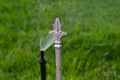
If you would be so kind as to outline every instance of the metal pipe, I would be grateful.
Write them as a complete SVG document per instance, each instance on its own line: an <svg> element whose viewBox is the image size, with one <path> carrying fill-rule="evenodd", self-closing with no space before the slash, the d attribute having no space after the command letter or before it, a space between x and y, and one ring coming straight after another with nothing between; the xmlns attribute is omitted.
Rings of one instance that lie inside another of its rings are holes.
<svg viewBox="0 0 120 80"><path fill-rule="evenodd" d="M62 80L62 76L61 63L61 43L60 39L64 36L68 34L66 32L62 32L61 30L61 26L59 18L56 18L55 23L53 25L53 30L49 32L55 39L55 46L56 60L56 80Z"/></svg>
<svg viewBox="0 0 120 80"><path fill-rule="evenodd" d="M40 51L40 72L41 80L46 80L46 61L44 57L44 51Z"/></svg>

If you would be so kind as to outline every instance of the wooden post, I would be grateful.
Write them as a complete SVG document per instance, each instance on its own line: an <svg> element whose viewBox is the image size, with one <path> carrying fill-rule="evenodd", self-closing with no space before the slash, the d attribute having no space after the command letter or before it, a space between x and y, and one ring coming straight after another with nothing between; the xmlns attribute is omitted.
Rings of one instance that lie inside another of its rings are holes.
<svg viewBox="0 0 120 80"><path fill-rule="evenodd" d="M66 32L62 32L61 30L61 26L59 18L56 18L55 23L53 25L53 30L48 33L51 34L55 39L55 43L54 48L55 46L56 60L56 80L62 80L62 76L61 63L61 45L62 47L61 43L60 38L64 36L64 35L68 35L67 34Z"/></svg>

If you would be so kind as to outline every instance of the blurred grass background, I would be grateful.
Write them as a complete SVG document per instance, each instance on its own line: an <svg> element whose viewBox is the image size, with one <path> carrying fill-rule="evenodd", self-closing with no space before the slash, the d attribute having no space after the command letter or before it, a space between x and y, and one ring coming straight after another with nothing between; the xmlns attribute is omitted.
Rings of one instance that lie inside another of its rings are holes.
<svg viewBox="0 0 120 80"><path fill-rule="evenodd" d="M59 17L61 21L63 30L69 33L68 35L62 39L62 64L63 80L120 80L120 62L119 64L120 58L120 31L120 0L59 0L51 0L53 1L47 0L0 0L0 80L39 80L40 76L39 65L39 42L41 38L47 35L49 30L52 30L52 25L56 17ZM52 46L46 51L47 69L47 80L55 80L55 58L54 47Z"/></svg>

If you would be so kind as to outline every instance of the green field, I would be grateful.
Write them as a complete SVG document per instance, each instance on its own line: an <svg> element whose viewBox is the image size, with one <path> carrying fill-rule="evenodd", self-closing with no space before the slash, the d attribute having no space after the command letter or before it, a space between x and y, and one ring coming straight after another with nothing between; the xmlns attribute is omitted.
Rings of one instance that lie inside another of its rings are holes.
<svg viewBox="0 0 120 80"><path fill-rule="evenodd" d="M39 52L40 46L39 44L41 37L44 37L48 35L49 30L51 30L54 28L52 26L56 17L59 17L61 21L63 31L67 31L68 35L62 39L62 76L63 80L120 80L120 0L50 0L0 0L0 80L40 80L39 57ZM47 80L55 80L55 57L54 46L52 45L49 49L45 51L46 55L47 65Z"/></svg>

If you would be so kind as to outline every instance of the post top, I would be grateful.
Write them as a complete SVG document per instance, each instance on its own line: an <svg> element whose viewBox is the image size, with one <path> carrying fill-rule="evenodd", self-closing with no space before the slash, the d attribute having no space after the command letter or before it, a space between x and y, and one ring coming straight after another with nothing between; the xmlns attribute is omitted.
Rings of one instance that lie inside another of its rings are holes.
<svg viewBox="0 0 120 80"><path fill-rule="evenodd" d="M61 24L59 18L56 18L56 19L53 25L53 30L48 33L51 34L55 39L55 41L60 42L60 39L64 36L68 34L66 32L62 32L61 29Z"/></svg>

